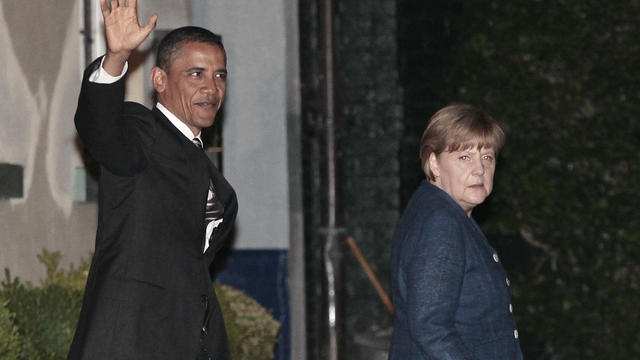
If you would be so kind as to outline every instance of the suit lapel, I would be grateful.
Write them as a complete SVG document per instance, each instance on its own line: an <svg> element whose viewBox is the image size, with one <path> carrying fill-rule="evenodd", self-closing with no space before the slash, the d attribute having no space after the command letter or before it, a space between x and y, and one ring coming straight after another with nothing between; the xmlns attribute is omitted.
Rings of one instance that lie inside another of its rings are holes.
<svg viewBox="0 0 640 360"><path fill-rule="evenodd" d="M153 111L167 134L169 145L169 151L176 151L174 155L184 161L186 175L189 179L186 188L180 191L182 208L186 211L182 214L175 214L183 220L191 222L197 231L194 235L197 239L197 248L202 252L205 234L204 217L209 181L213 182L218 197L224 205L223 222L213 231L209 247L205 253L205 257L208 261L212 261L215 254L224 244L219 239L225 238L230 231L237 213L237 202L235 194L231 186L208 158L204 152L193 144L191 140L187 138L155 107Z"/></svg>
<svg viewBox="0 0 640 360"><path fill-rule="evenodd" d="M156 107L153 111L166 135L165 140L161 146L166 146L169 156L173 156L185 166L179 170L186 176L185 188L172 190L176 193L177 200L181 205L176 216L180 217L181 221L185 221L191 224L189 227L191 234L187 237L196 239L197 243L193 243L201 253L202 249L204 236L204 212L206 205L206 199L209 186L209 180L208 159L201 149L197 148L190 139L186 138Z"/></svg>

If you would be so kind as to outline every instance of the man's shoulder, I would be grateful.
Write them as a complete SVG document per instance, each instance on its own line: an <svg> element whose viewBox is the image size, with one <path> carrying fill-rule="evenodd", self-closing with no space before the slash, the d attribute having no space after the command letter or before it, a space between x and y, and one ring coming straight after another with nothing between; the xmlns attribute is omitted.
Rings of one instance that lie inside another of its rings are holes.
<svg viewBox="0 0 640 360"><path fill-rule="evenodd" d="M124 105L124 112L129 115L136 115L152 117L152 110L151 110L144 105L137 102L131 101L125 101L123 107Z"/></svg>
<svg viewBox="0 0 640 360"><path fill-rule="evenodd" d="M157 122L157 118L154 115L153 111L149 109L145 106L139 103L130 101L124 101L121 115L128 124L126 126L133 126L139 129L139 130L150 131L156 127L155 124Z"/></svg>
<svg viewBox="0 0 640 360"><path fill-rule="evenodd" d="M123 103L122 114L122 120L126 122L125 126L136 133L139 141L145 150L147 154L151 149L156 140L158 128L157 124L158 120L154 115L153 111L142 104L130 101L126 101Z"/></svg>

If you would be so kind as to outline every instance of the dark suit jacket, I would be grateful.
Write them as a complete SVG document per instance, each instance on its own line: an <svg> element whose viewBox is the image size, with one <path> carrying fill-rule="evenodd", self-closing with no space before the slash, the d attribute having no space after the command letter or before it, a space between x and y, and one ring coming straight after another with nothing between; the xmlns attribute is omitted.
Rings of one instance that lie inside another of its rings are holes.
<svg viewBox="0 0 640 360"><path fill-rule="evenodd" d="M94 254L87 282L81 315L68 358L97 360L140 359L195 359L199 348L199 338L204 319L205 309L209 308L208 334L207 341L215 359L229 359L226 332L212 282L211 267L216 251L222 247L233 225L237 211L236 193L202 151L174 127L158 109L149 110L140 104L124 102L124 79L109 85L88 82L88 77L99 65L98 59L85 72L75 118L76 127L86 149L101 165L98 227ZM204 215L210 178L214 184L218 196L224 205L224 221L214 230L210 247L203 255Z"/></svg>
<svg viewBox="0 0 640 360"><path fill-rule="evenodd" d="M510 300L508 280L496 252L489 244L477 225L448 194L425 180L413 195L397 226L392 247L392 294L395 307L394 330L389 358L393 360L434 359L460 360L464 359L487 360L516 360L522 357Z"/></svg>

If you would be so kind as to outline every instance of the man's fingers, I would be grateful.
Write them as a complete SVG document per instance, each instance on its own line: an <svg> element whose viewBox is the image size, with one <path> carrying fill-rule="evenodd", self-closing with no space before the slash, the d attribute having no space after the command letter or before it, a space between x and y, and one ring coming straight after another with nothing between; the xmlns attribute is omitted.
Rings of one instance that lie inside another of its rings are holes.
<svg viewBox="0 0 640 360"><path fill-rule="evenodd" d="M106 0L100 0L100 5L101 11L103 15L103 17L105 17L109 14L109 10L107 5Z"/></svg>
<svg viewBox="0 0 640 360"><path fill-rule="evenodd" d="M151 31L155 28L157 22L158 16L157 14L153 14L150 19L148 23L143 27L143 30L145 34L145 37L149 35Z"/></svg>
<svg viewBox="0 0 640 360"><path fill-rule="evenodd" d="M128 2L128 6L135 8L136 8L137 4L137 0L129 0Z"/></svg>
<svg viewBox="0 0 640 360"><path fill-rule="evenodd" d="M110 0L110 10L113 11L118 7L118 1L116 0Z"/></svg>

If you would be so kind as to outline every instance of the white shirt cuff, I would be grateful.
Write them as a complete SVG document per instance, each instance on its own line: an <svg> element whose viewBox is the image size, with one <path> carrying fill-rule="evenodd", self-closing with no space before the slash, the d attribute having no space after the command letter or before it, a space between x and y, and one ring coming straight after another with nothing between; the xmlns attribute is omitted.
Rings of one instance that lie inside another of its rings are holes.
<svg viewBox="0 0 640 360"><path fill-rule="evenodd" d="M94 71L89 77L89 81L94 83L105 84L110 84L114 83L122 78L126 73L128 69L128 62L126 62L121 74L118 76L112 76L103 68L103 64L105 57L103 57L100 64L99 68Z"/></svg>

